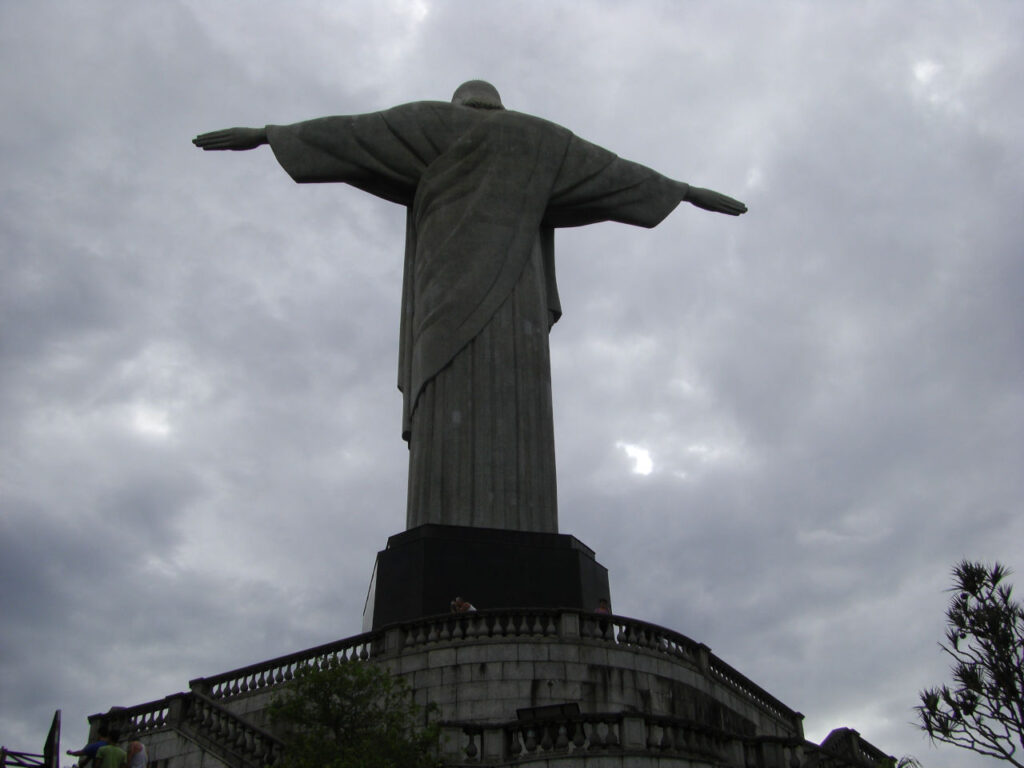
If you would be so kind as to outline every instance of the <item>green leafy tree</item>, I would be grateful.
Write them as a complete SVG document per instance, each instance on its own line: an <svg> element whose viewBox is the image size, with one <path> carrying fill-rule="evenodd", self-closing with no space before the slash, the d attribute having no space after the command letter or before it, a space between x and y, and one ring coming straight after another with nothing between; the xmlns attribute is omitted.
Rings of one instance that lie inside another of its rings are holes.
<svg viewBox="0 0 1024 768"><path fill-rule="evenodd" d="M383 668L368 662L340 662L318 669L312 666L299 669L293 682L280 694L274 696L269 709L270 718L286 744L280 768L431 768L438 764L435 755L439 730L413 701L411 692L403 679L395 679Z"/></svg>
<svg viewBox="0 0 1024 768"><path fill-rule="evenodd" d="M928 689L920 693L921 705L917 707L921 727L934 740L955 745L985 755L1005 760L1019 768L1024 768L1020 750L1024 752L1024 609L1012 596L1012 585L1003 582L1010 572L998 562L992 567L964 560L954 568L954 594L947 611L946 640L939 645L953 660L952 672L954 684Z"/></svg>

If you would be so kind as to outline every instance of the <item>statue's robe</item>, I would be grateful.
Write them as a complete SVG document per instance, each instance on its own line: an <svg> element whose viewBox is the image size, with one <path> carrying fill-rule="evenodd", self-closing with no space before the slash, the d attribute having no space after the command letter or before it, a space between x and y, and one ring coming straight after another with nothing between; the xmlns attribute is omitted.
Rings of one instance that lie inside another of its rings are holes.
<svg viewBox="0 0 1024 768"><path fill-rule="evenodd" d="M504 110L487 110L439 102L418 102L371 114L322 118L285 126L267 126L268 140L279 162L296 182L344 182L408 208L398 385L404 396L403 434L410 447L407 528L429 523L558 532L548 332L560 314L553 264L553 228L611 220L653 228L685 197L687 186L613 154L539 118Z"/></svg>

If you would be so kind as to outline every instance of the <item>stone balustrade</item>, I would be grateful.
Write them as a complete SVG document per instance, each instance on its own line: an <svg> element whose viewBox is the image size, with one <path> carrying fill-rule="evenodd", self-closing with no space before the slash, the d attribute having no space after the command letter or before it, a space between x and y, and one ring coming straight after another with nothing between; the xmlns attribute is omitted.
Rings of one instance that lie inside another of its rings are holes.
<svg viewBox="0 0 1024 768"><path fill-rule="evenodd" d="M229 764L255 768L262 768L273 764L281 756L282 744L276 737L239 717L215 701L195 691L170 695L164 699L126 708L116 708L103 715L93 715L89 719L95 726L101 719L119 731L123 740L145 739L149 735L169 729L177 730L197 739L222 757L226 751L231 757Z"/></svg>
<svg viewBox="0 0 1024 768"><path fill-rule="evenodd" d="M280 753L280 742L257 726L274 690L293 679L300 668L374 660L408 678L422 702L438 702L449 744L460 745L445 760L464 762L511 760L520 763L596 753L687 755L712 763L741 765L751 748L755 720L758 734L802 740L802 717L711 653L708 647L666 628L622 616L553 609L511 609L440 615L398 624L190 682L190 691L101 716L118 721L127 737L177 729L234 756L232 764L271 765ZM604 668L645 676L644 695L660 702L649 710L630 687L615 687L604 706L621 707L616 714L579 714L558 719L502 721L524 701L573 701L585 691L608 684ZM680 684L693 693L694 711L668 710ZM701 679L718 687L714 697L727 708L719 711L705 692ZM532 692L540 680L545 687L538 700ZM766 743L757 750L784 749Z"/></svg>
<svg viewBox="0 0 1024 768"><path fill-rule="evenodd" d="M355 636L237 669L211 677L193 679L189 684L190 689L200 692L213 699L225 699L254 691L264 690L292 680L297 670L304 666L322 667L329 664L347 661L364 661L381 654L383 647L383 634L379 631Z"/></svg>
<svg viewBox="0 0 1024 768"><path fill-rule="evenodd" d="M707 668L712 677L739 692L743 697L756 703L779 718L788 719L796 718L802 720L802 715L793 711L722 660L709 653Z"/></svg>
<svg viewBox="0 0 1024 768"><path fill-rule="evenodd" d="M166 698L141 704L128 708L120 708L113 710L105 716L121 733L124 738L136 738L145 734L165 728L173 718L172 708L187 694L176 694ZM102 716L94 715L89 718L91 721Z"/></svg>
<svg viewBox="0 0 1024 768"><path fill-rule="evenodd" d="M271 734L238 717L217 702L198 693L194 693L185 699L182 714L185 723L203 737L232 752L248 765L260 767L273 765L282 754L282 743Z"/></svg>
<svg viewBox="0 0 1024 768"><path fill-rule="evenodd" d="M730 764L735 757L743 755L746 745L736 734L729 734L689 720L638 714L606 713L531 720L520 720L484 726L467 723L445 723L442 732L442 757L448 765L466 764L470 765L505 764L512 761L519 765L584 755L684 756L714 764Z"/></svg>
<svg viewBox="0 0 1024 768"><path fill-rule="evenodd" d="M431 644L447 644L465 641L475 642L487 638L544 637L559 637L559 610L503 610L472 612L431 617L399 626L403 650ZM395 631L389 627L382 632Z"/></svg>
<svg viewBox="0 0 1024 768"><path fill-rule="evenodd" d="M572 611L507 609L438 615L396 625L319 646L213 676L190 681L190 688L216 700L225 700L253 692L264 691L291 680L299 668L306 665L323 666L333 662L376 660L385 661L392 656L422 648L434 648L512 640L516 638L578 640L621 648L640 649L686 662L724 684L742 699L755 704L775 717L798 725L803 716L790 709L725 662L713 655L708 647L672 630L642 621L621 616Z"/></svg>

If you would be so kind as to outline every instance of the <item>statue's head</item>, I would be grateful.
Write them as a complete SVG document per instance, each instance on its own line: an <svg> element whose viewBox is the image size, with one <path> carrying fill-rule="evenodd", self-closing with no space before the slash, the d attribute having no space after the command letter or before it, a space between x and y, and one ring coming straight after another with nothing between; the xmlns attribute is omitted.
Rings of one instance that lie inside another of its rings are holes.
<svg viewBox="0 0 1024 768"><path fill-rule="evenodd" d="M495 87L486 81L478 80L472 80L464 83L455 90L452 99L453 104L483 109L504 109L498 92Z"/></svg>

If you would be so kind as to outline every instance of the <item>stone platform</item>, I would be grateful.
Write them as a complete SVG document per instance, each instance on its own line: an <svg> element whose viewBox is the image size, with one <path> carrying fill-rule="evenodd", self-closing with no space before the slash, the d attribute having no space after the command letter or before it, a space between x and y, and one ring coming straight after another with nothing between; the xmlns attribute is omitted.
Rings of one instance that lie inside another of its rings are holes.
<svg viewBox="0 0 1024 768"><path fill-rule="evenodd" d="M564 608L588 611L596 609L599 600L610 601L607 569L596 562L593 551L571 535L473 527L426 524L389 537L386 548L377 555L363 619L364 632L398 622L406 622L449 611L450 600L459 595L478 607L491 609Z"/></svg>
<svg viewBox="0 0 1024 768"><path fill-rule="evenodd" d="M803 738L802 717L720 659L705 646L670 630L630 618L570 610L494 610L460 615L441 615L399 624L214 676L192 680L188 691L153 702L89 717L94 733L104 718L122 729L123 738L137 738L146 744L154 768L266 768L280 756L281 745L264 718L270 698L304 665L374 661L407 680L419 704L434 703L442 724L441 757L446 765L551 767L585 766L791 768L828 765L834 768L872 768L887 756L847 729L837 730L820 746Z"/></svg>

